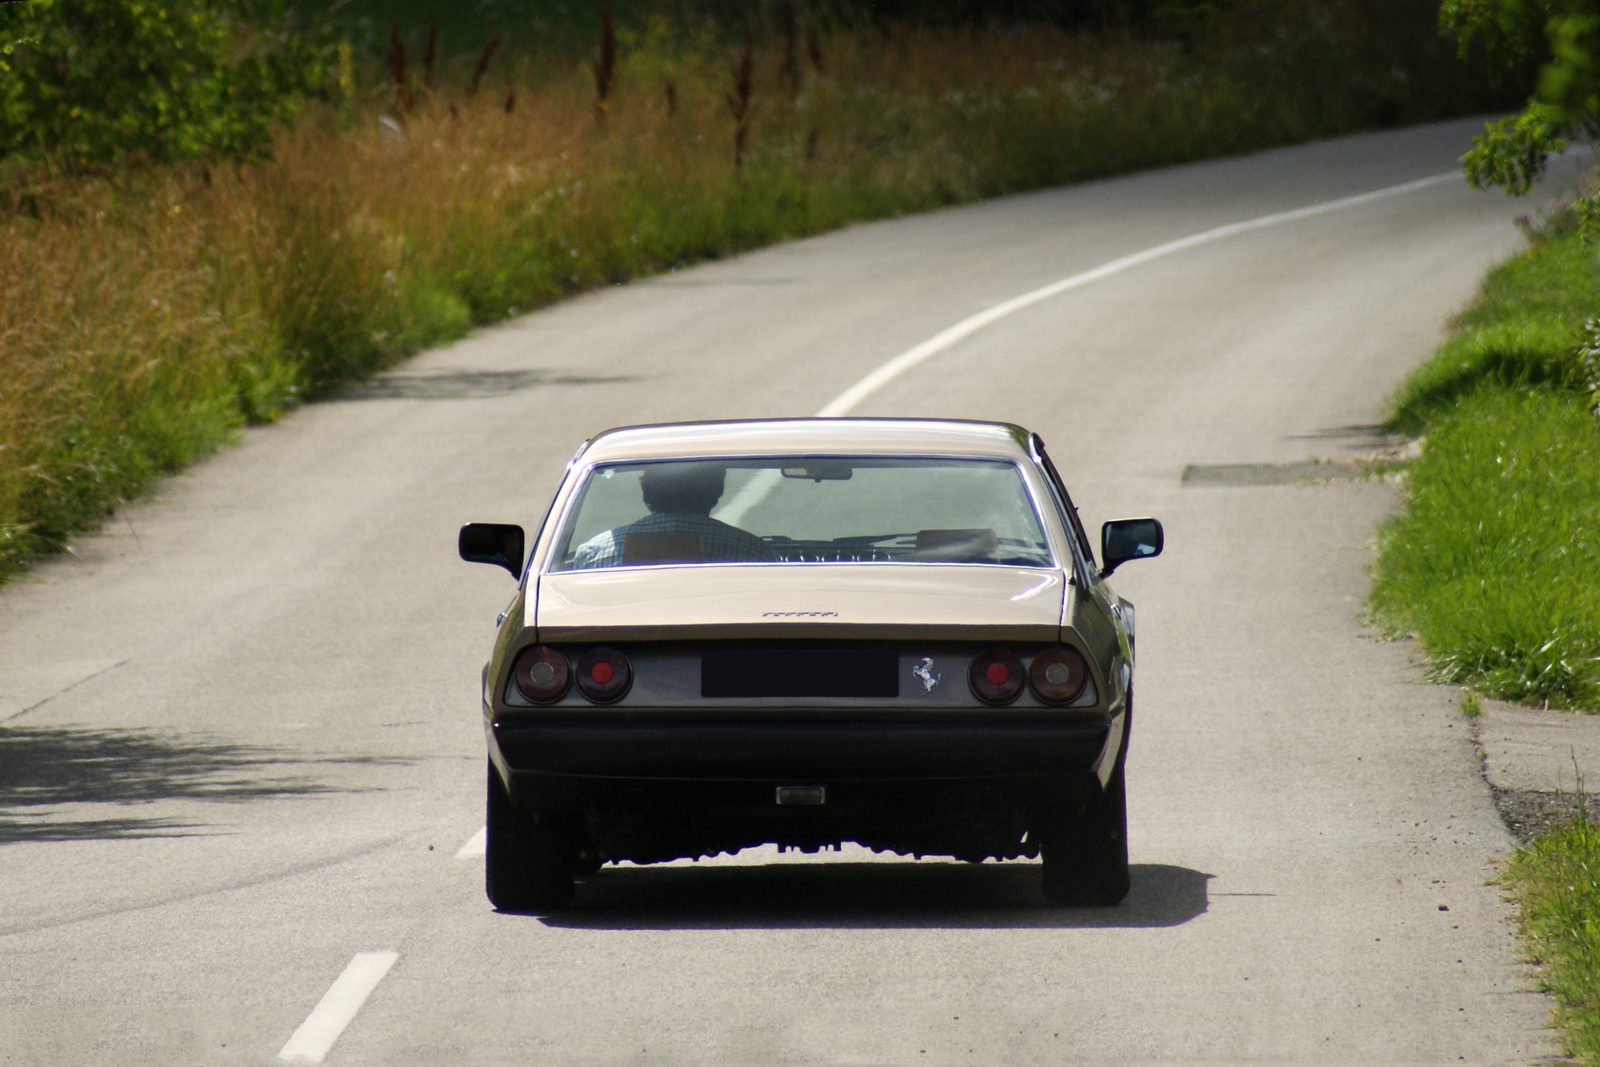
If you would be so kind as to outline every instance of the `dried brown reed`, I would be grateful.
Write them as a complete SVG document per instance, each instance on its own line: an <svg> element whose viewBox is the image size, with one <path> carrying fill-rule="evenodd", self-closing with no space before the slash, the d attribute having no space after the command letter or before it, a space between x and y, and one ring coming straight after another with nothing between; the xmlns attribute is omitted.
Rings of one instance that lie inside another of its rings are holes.
<svg viewBox="0 0 1600 1067"><path fill-rule="evenodd" d="M497 52L503 45L505 39L502 33L497 32L489 40L475 61L473 72L464 90L466 95L470 97L476 94Z"/></svg>
<svg viewBox="0 0 1600 1067"><path fill-rule="evenodd" d="M439 55L439 24L436 20L431 25L427 34L423 57L424 87L430 95L435 89L435 79L436 67Z"/></svg>
<svg viewBox="0 0 1600 1067"><path fill-rule="evenodd" d="M603 126L613 91L616 72L616 44L615 29L609 5L603 3L600 8L601 22L601 31L594 71L596 91L595 104L595 116L597 125Z"/></svg>
<svg viewBox="0 0 1600 1067"><path fill-rule="evenodd" d="M744 34L743 45L738 63L734 71L734 82L733 91L727 95L727 103L735 124L733 160L736 171L742 170L744 154L749 133L754 67L754 44L752 32L747 29Z"/></svg>
<svg viewBox="0 0 1600 1067"><path fill-rule="evenodd" d="M391 26L389 36L389 47L384 61L393 89L396 109L403 114L412 110L413 102L407 68L408 61L407 52L399 31L399 26L397 22Z"/></svg>
<svg viewBox="0 0 1600 1067"><path fill-rule="evenodd" d="M781 45L779 71L779 80L782 90L792 97L800 92L801 84L801 70L798 56L797 19L793 4L787 1L780 6L779 17Z"/></svg>

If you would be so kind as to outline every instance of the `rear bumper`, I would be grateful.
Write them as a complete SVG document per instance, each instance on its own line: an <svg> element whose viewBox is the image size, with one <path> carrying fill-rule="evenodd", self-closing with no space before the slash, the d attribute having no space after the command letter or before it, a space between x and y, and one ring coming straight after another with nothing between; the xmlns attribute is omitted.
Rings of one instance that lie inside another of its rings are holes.
<svg viewBox="0 0 1600 1067"><path fill-rule="evenodd" d="M519 793L534 779L642 779L691 782L788 781L793 782L907 782L937 780L1074 778L1094 773L1108 744L1120 744L1121 731L1102 721L1041 723L909 722L841 722L789 723L713 722L669 723L616 720L578 723L501 720L486 724L491 755L511 790L513 802L528 803Z"/></svg>

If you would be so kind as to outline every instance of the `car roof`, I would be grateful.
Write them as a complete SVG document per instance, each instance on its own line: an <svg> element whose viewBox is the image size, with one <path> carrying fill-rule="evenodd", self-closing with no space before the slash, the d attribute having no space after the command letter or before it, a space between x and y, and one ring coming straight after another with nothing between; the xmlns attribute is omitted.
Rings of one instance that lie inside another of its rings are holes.
<svg viewBox="0 0 1600 1067"><path fill-rule="evenodd" d="M779 455L941 455L1014 459L1028 457L1030 432L1014 424L945 419L865 418L793 418L788 419L696 422L634 426L609 429L593 437L575 457L587 464L658 459Z"/></svg>

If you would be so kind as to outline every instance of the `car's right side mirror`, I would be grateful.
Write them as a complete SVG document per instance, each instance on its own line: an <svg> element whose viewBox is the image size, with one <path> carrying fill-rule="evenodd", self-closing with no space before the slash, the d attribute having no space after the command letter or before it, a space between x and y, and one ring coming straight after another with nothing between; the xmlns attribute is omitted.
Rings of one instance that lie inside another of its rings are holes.
<svg viewBox="0 0 1600 1067"><path fill-rule="evenodd" d="M1102 525L1102 554L1103 566L1101 577L1109 576L1120 564L1134 559L1152 557L1160 554L1164 545L1164 535L1161 523L1155 518L1137 518L1108 521Z"/></svg>
<svg viewBox="0 0 1600 1067"><path fill-rule="evenodd" d="M458 551L462 559L469 562L485 563L506 568L514 577L520 580L526 534L520 525L481 523L469 523L462 527L458 536Z"/></svg>

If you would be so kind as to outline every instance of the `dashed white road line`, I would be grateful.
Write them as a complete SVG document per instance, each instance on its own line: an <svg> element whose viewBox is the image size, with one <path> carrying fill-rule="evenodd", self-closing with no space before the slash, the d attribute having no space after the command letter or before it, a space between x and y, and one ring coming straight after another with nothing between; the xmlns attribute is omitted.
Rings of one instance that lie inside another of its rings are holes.
<svg viewBox="0 0 1600 1067"><path fill-rule="evenodd" d="M332 1047L398 958L398 953L393 951L357 953L310 1014L280 1051L277 1058L280 1062L321 1063Z"/></svg>
<svg viewBox="0 0 1600 1067"><path fill-rule="evenodd" d="M480 828L474 835L467 840L455 854L457 860L485 857L486 853L486 826Z"/></svg>

